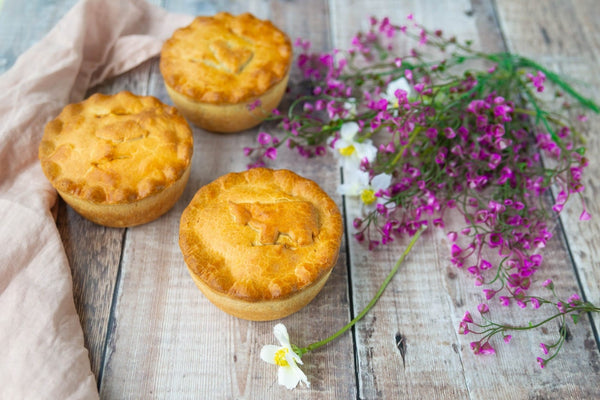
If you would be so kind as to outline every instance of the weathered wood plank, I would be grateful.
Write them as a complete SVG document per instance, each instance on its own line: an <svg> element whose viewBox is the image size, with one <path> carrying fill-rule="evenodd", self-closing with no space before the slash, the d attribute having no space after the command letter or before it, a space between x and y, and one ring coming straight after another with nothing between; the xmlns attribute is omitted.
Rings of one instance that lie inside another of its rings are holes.
<svg viewBox="0 0 600 400"><path fill-rule="evenodd" d="M261 362L257 354L264 343L275 343L271 323L248 322L229 317L212 306L194 286L186 270L177 243L179 216L198 187L227 172L246 168L241 149L254 141L256 130L230 137L195 130L196 148L192 178L183 197L169 213L153 223L127 230L98 227L84 220L60 202L57 221L73 273L74 294L94 372L101 379L102 398L195 398L208 394L217 398L284 398L305 395L320 398L600 398L598 344L587 318L579 323L558 359L541 371L535 362L540 342L555 338L555 324L548 331L517 335L509 346L496 341L497 356L488 357L474 356L469 348L470 337L457 336L457 325L466 309L472 310L484 298L465 273L451 266L447 257L448 245L442 231L429 230L417 245L377 306L356 328L356 351L350 333L303 359L312 388L289 392L276 384L276 368ZM295 37L311 38L314 49L345 48L358 27L366 28L370 13L402 21L409 12L428 26L476 40L479 47L492 52L507 48L543 62L556 70L590 83L588 87L577 87L596 99L600 81L596 73L600 44L598 40L600 10L594 0L528 2L479 0L443 1L274 1L194 2L177 0L160 2L171 11L209 15L224 9L236 13L248 11L274 22ZM303 310L284 320L294 342L302 346L327 336L347 321L351 307L356 314L371 298L407 242L403 240L382 251L370 252L350 238L331 279L316 300ZM585 181L587 206L595 218L583 224L577 221L582 208L575 200L563 214L564 237L560 230L545 250L544 276L552 277L564 297L582 288L586 298L600 304L600 270L598 266L598 180L598 140L592 134L588 143L590 163ZM46 33L76 0L61 0L52 2L5 0L0 9L0 72L10 68L17 56ZM115 92L122 89L154 95L169 103L154 59L139 68L90 91ZM290 168L320 183L341 204L334 190L341 179L332 157L307 161L285 153L273 166ZM526 322L533 314L512 309L492 310L507 321ZM357 204L346 201L346 222L358 214ZM406 350L403 356L396 346L400 338ZM600 118L592 116L592 125L600 124ZM351 274L348 278L346 263L351 262ZM599 332L600 318L592 321ZM348 298L349 277L352 297Z"/></svg>
<svg viewBox="0 0 600 400"><path fill-rule="evenodd" d="M82 218L63 202L59 200L59 212L57 218L57 223L65 248L73 276L73 289L75 302L84 333L85 344L89 351L92 371L100 385L108 328L109 328L113 296L118 279L121 256L126 235L126 229L102 227ZM148 93L148 85L152 62L148 61L128 73L90 89L86 96L96 93L112 94L125 89L135 93L144 94Z"/></svg>
<svg viewBox="0 0 600 400"><path fill-rule="evenodd" d="M598 38L600 15L600 9L596 1L547 1L537 4L526 4L516 1L504 1L497 5L503 28L510 49L534 59L541 60L559 73L569 78L576 88L587 96L600 103L600 81L597 71L598 61L600 57L600 42ZM592 220L584 222L578 220L583 208L577 198L573 198L561 215L561 219L585 298L595 304L600 303L600 222L600 204L599 200L600 184L597 172L600 167L600 160L596 155L600 150L596 126L600 125L600 116L589 113L589 124L592 128L588 134L587 143L589 165L584 176L584 198L587 208L592 215ZM593 321L596 328L596 332L600 332L600 319L596 315ZM590 346L597 349L599 345L596 337L596 345L590 338Z"/></svg>
<svg viewBox="0 0 600 400"><path fill-rule="evenodd" d="M309 392L299 387L297 395L276 384L276 368L261 361L258 354L263 344L276 343L271 331L276 322L250 322L237 319L225 314L212 305L197 289L189 276L177 243L180 215L198 188L227 172L245 170L248 160L243 157L242 148L254 143L257 129L242 134L228 135L211 134L195 128L195 150L192 173L187 189L175 208L155 222L128 230L114 316L114 329L110 335L101 393L102 398L121 398L129 396L193 398L202 393L217 398L286 398ZM209 15L224 9L233 13L249 11L262 18L269 18L293 37L300 35L311 38L318 46L329 47L328 16L326 3L315 0L310 2L239 2L200 3L196 9L184 3L173 1L165 5L170 10ZM349 319L345 258L342 254L332 276L321 293L308 307L283 320L296 344L305 345L329 335ZM305 356L305 371L312 384L310 394L316 398L355 398L352 343L351 336L347 335L328 348ZM318 182L334 197L339 173L330 159L305 162L296 157L288 157L276 166L291 169ZM170 104L157 68L154 68L150 92ZM323 11L313 16L313 10Z"/></svg>
<svg viewBox="0 0 600 400"><path fill-rule="evenodd" d="M580 370L579 357L589 358L590 377L598 373L597 349L586 350L593 338L589 326L579 326L558 360L542 372L535 362L540 342L552 338L555 332L523 334L509 346L497 342L498 354L494 357L474 356L469 347L470 337L457 336L457 328L465 309L475 311L476 305L485 299L465 273L451 266L447 255L449 246L441 231L430 231L425 234L376 308L357 328L357 354L359 365L359 397L364 398L483 398L492 395L496 398L524 398L528 397L559 398L598 395L598 390ZM419 2L413 1L393 2L379 1L370 3L369 12L379 17L387 16L401 24L408 13L413 13L418 21L431 28L441 28L461 39L474 39L479 47L489 51L503 50L502 36L511 32L499 32L492 2ZM403 242L367 255L367 248L350 241L351 270L355 309L359 309L369 301L403 249ZM331 13L335 47L345 48L358 27L366 28L368 22L359 2L333 2ZM567 248L559 233L545 251L547 276L557 280L563 293L576 290L577 282L571 267ZM526 324L531 316L513 309L500 312L497 317ZM403 337L406 351L404 358L396 349L394 339L398 333ZM357 202L347 201L346 210L358 208ZM350 221L358 213L352 210L346 217ZM529 12L519 12L522 19L528 19Z"/></svg>

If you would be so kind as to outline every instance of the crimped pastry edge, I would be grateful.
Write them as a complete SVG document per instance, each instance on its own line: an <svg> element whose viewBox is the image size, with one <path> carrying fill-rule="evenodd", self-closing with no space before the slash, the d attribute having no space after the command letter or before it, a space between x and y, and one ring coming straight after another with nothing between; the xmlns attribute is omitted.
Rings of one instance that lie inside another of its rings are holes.
<svg viewBox="0 0 600 400"><path fill-rule="evenodd" d="M248 171L223 175L199 189L182 215L180 225L180 238L179 243L189 272L198 287L210 299L214 298L216 305L233 315L248 319L266 318L266 309L273 313L273 308L282 307L283 311L273 315L282 315L292 308L291 314L306 305L319 291L324 284L338 260L343 232L341 216L336 204L315 182L288 170L272 170L264 168L257 168ZM328 207L333 207L335 214L331 217L332 231L337 232L334 242L328 244L331 253L324 256L316 274L310 283L272 298L258 298L240 297L206 281L199 270L207 262L198 259L194 253L198 244L193 234L190 233L190 226L194 224L194 214L187 209L194 203L197 196L203 196L203 192L218 192L213 185L235 185L241 174L272 174L277 175L282 179L293 177L302 181L302 185L308 185L314 190L318 191L320 196L325 196ZM298 295L306 290L310 292L315 291L313 295L306 295L306 301L297 300L304 297ZM257 309L258 314L264 314L260 317L252 316L248 314L253 307ZM302 304L296 309L293 305ZM316 282L323 282L320 286ZM241 308L236 312L237 307Z"/></svg>
<svg viewBox="0 0 600 400"><path fill-rule="evenodd" d="M97 224L105 226L119 228L136 226L150 222L158 218L170 210L175 204L183 192L187 184L191 170L191 163L179 179L161 191L152 194L147 197L141 199L130 203L118 203L114 204L96 203L80 198L69 193L58 190L57 191L64 201L68 204L78 213L87 219Z"/></svg>

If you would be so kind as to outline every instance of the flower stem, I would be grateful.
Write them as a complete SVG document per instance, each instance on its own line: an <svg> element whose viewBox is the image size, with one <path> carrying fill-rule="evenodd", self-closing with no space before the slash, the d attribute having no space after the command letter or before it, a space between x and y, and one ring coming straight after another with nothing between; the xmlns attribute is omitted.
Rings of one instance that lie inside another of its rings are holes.
<svg viewBox="0 0 600 400"><path fill-rule="evenodd" d="M295 348L294 350L301 356L306 353L314 350L332 341L347 331L366 315L370 310L374 306L385 290L398 270L400 266L422 233L426 229L426 225L422 225L420 229L415 233L407 247L402 254L391 271L389 273L377 292L370 302L367 305L358 315L342 328L332 335L320 341L313 343L306 347L302 348Z"/></svg>

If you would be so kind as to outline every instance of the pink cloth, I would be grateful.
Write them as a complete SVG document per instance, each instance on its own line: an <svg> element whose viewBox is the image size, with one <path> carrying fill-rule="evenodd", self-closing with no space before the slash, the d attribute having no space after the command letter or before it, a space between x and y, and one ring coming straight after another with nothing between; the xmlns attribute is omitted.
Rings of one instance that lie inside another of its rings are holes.
<svg viewBox="0 0 600 400"><path fill-rule="evenodd" d="M82 0L39 42L19 58L14 66L0 77L0 259L0 399L46 399L98 398L98 394L79 320L74 306L70 270L51 211L57 196L41 171L37 151L45 123L56 116L67 103L81 101L87 89L108 77L121 73L158 54L163 42L175 28L189 23L192 17L171 14L142 0Z"/></svg>

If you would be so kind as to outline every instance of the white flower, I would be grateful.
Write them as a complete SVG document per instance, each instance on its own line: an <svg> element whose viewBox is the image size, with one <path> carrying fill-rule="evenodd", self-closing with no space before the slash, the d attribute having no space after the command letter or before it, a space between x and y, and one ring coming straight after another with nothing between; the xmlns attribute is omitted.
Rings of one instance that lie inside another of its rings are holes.
<svg viewBox="0 0 600 400"><path fill-rule="evenodd" d="M412 89L409 83L406 78L402 77L389 83L386 89L386 93L383 96L393 108L398 108L398 99L395 94L396 91L399 90L405 91L408 98L412 93Z"/></svg>
<svg viewBox="0 0 600 400"><path fill-rule="evenodd" d="M280 323L274 326L274 334L281 344L281 346L271 345L265 345L261 350L260 355L261 359L269 363L274 364L279 366L278 373L278 383L289 389L295 388L301 380L309 388L310 384L306 376L296 364L303 364L299 355L294 352L290 343L288 333L286 327Z"/></svg>
<svg viewBox="0 0 600 400"><path fill-rule="evenodd" d="M335 153L339 158L343 167L354 168L358 168L363 160L365 159L370 162L374 160L377 154L377 148L372 144L371 140L367 139L361 142L355 140L356 134L361 130L356 122L349 122L342 124L340 130L340 138L335 142L334 147Z"/></svg>
<svg viewBox="0 0 600 400"><path fill-rule="evenodd" d="M365 206L371 207L383 201L384 200L380 197L374 195L381 190L389 188L392 179L391 175L383 173L375 176L370 180L369 173L358 169L350 170L344 170L344 180L347 182L342 184L338 187L338 193L348 196L359 196Z"/></svg>

